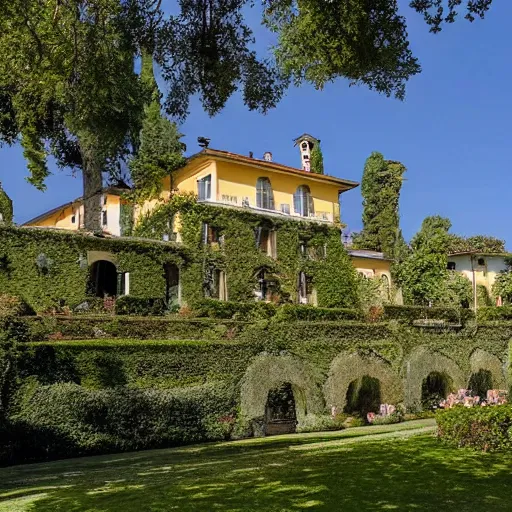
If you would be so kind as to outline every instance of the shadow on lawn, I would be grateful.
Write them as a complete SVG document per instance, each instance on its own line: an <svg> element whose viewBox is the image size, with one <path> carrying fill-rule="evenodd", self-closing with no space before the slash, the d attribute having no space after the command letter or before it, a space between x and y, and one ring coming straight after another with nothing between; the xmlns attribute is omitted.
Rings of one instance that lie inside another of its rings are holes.
<svg viewBox="0 0 512 512"><path fill-rule="evenodd" d="M511 510L509 498L512 494L512 454L486 454L445 448L429 435L410 439L375 442L368 441L347 444L344 438L320 444L277 446L273 444L208 447L199 450L155 452L144 455L114 460L96 458L95 464L74 460L75 467L61 463L59 472L49 477L43 466L32 473L27 473L25 482L19 482L17 491L7 496L0 491L0 506L13 506L4 510L29 510L33 512L76 511L145 511L160 512L173 510L186 511L278 511L317 510L350 511L373 510L466 511ZM14 497L27 499L31 503L29 508L15 508Z"/></svg>

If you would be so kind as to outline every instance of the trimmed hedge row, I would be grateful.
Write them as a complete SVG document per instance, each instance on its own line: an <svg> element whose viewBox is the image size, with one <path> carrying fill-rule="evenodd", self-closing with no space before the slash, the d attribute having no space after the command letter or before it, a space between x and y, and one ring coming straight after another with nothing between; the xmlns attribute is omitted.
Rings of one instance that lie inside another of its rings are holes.
<svg viewBox="0 0 512 512"><path fill-rule="evenodd" d="M211 319L201 318L200 319L150 317L106 316L108 315L88 316L67 316L44 317L25 317L17 321L27 326L29 340L36 341L67 339L122 338L147 339L232 339L239 335L246 327L246 323L234 321L225 321L221 323Z"/></svg>
<svg viewBox="0 0 512 512"><path fill-rule="evenodd" d="M227 439L233 431L235 416L235 393L233 388L225 385L207 385L170 390L117 388L93 390L71 383L61 383L48 386L26 385L22 393L23 407L18 414L13 416L9 424L0 429L0 436L5 442L0 443L0 463L9 464L104 453L166 447L190 443Z"/></svg>
<svg viewBox="0 0 512 512"><path fill-rule="evenodd" d="M512 404L498 406L478 407L467 408L463 406L459 406L436 413L436 419L438 427L438 437L450 445L458 447L468 447L484 451L512 449Z"/></svg>
<svg viewBox="0 0 512 512"><path fill-rule="evenodd" d="M444 307L410 306L404 306L384 305L384 318L388 320L396 320L411 324L416 320L426 319L439 320L444 320L453 323L463 323L469 319L474 317L473 311L469 309Z"/></svg>
<svg viewBox="0 0 512 512"><path fill-rule="evenodd" d="M328 321L351 320L361 320L362 316L361 312L355 309L343 308L324 308L312 306L292 304L276 305L272 303L260 302L241 303L208 299L205 299L194 305L194 312L196 316L222 319L259 320L272 318L277 321Z"/></svg>
<svg viewBox="0 0 512 512"><path fill-rule="evenodd" d="M477 310L477 318L479 322L492 321L512 320L512 306L504 306L500 307L493 306L489 307L482 307Z"/></svg>
<svg viewBox="0 0 512 512"><path fill-rule="evenodd" d="M167 304L163 298L140 298L127 295L117 298L115 305L115 312L117 315L154 316L163 316L167 311Z"/></svg>

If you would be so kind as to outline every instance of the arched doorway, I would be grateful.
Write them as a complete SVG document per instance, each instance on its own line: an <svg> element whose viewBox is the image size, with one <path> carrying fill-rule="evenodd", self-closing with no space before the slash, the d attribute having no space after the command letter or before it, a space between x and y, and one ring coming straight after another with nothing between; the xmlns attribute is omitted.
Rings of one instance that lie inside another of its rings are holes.
<svg viewBox="0 0 512 512"><path fill-rule="evenodd" d="M291 383L285 383L278 387L271 389L268 394L265 410L265 435L274 435L292 433L296 431L297 419L296 412L295 399Z"/></svg>
<svg viewBox="0 0 512 512"><path fill-rule="evenodd" d="M452 388L452 380L446 373L436 372L432 372L423 380L422 384L421 401L423 409L430 410L436 409L439 405L440 402L446 398Z"/></svg>
<svg viewBox="0 0 512 512"><path fill-rule="evenodd" d="M169 263L165 263L164 266L164 275L166 283L166 301L169 306L178 305L179 303L179 269L177 265Z"/></svg>
<svg viewBox="0 0 512 512"><path fill-rule="evenodd" d="M366 417L369 412L378 413L380 409L381 399L381 388L380 381L376 378L364 374L364 376L353 381L349 384L346 396L346 404L344 412L351 414L356 414L366 420Z"/></svg>
<svg viewBox="0 0 512 512"><path fill-rule="evenodd" d="M107 296L114 297L117 295L118 287L118 275L116 267L112 262L104 260L98 260L93 263L90 268L89 287L90 293L95 296L103 298Z"/></svg>
<svg viewBox="0 0 512 512"><path fill-rule="evenodd" d="M487 396L487 392L489 389L493 389L493 381L492 374L490 370L480 369L471 375L468 386L468 389L471 390L473 396L478 396L482 399L485 399Z"/></svg>

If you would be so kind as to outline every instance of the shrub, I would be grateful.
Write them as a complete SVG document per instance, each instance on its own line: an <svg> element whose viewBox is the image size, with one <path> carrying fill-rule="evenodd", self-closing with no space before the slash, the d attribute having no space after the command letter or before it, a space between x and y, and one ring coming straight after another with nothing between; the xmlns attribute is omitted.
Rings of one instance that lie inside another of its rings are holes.
<svg viewBox="0 0 512 512"><path fill-rule="evenodd" d="M126 295L118 298L115 304L115 313L119 315L151 316L163 316L167 311L167 307L164 299L160 298L139 298Z"/></svg>
<svg viewBox="0 0 512 512"><path fill-rule="evenodd" d="M215 339L234 339L247 325L243 322L225 320L220 323L212 319L200 318L159 317L99 316L86 316L78 315L69 317L60 316L52 317L32 317L24 318L23 322L29 330L31 341L41 341L49 339L90 339L99 338L148 339L212 339L216 333L220 335Z"/></svg>
<svg viewBox="0 0 512 512"><path fill-rule="evenodd" d="M437 412L436 417L438 428L438 437L449 445L460 447L468 447L484 451L512 449L512 404L506 405L467 408L463 406L458 406Z"/></svg>
<svg viewBox="0 0 512 512"><path fill-rule="evenodd" d="M0 318L29 315L35 314L30 307L24 300L19 297L11 295L5 294L0 294Z"/></svg>
<svg viewBox="0 0 512 512"><path fill-rule="evenodd" d="M204 299L194 304L194 312L197 317L206 317L222 319L255 320L268 319L275 315L276 311L276 306L272 303L260 302L242 303L226 301L222 301L211 299Z"/></svg>
<svg viewBox="0 0 512 512"><path fill-rule="evenodd" d="M30 395L24 399L24 408L12 419L10 436L1 437L0 454L5 459L1 462L17 462L75 456L90 454L171 446L202 441L224 439L229 433L234 421L234 393L232 388L219 385L208 385L168 390L115 388L99 390L87 389L72 383L63 383L31 389Z"/></svg>
<svg viewBox="0 0 512 512"><path fill-rule="evenodd" d="M308 414L297 428L297 432L301 433L310 432L319 432L326 431L339 430L344 429L343 422L346 418L342 416L335 416L334 418L330 415L314 415Z"/></svg>
<svg viewBox="0 0 512 512"><path fill-rule="evenodd" d="M293 321L329 321L352 320L361 320L361 314L358 310L346 308L323 308L312 306L287 304L279 307L274 320L284 322Z"/></svg>
<svg viewBox="0 0 512 512"><path fill-rule="evenodd" d="M444 320L451 323L455 323L464 322L473 317L473 312L468 309L459 308L441 307L413 306L406 306L384 305L384 318L390 320L397 320L405 323L412 324L414 320L426 319L437 320Z"/></svg>
<svg viewBox="0 0 512 512"><path fill-rule="evenodd" d="M404 421L404 416L401 411L397 411L386 416L376 415L372 421L372 425L383 425L399 423Z"/></svg>
<svg viewBox="0 0 512 512"><path fill-rule="evenodd" d="M480 322L491 321L495 321L512 320L512 306L503 306L501 307L491 306L489 307L482 307L477 310L477 320Z"/></svg>

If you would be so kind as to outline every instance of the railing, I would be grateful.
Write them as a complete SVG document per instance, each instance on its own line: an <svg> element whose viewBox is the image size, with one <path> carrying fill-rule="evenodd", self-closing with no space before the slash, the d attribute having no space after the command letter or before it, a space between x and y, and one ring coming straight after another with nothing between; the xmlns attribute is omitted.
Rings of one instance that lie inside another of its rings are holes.
<svg viewBox="0 0 512 512"><path fill-rule="evenodd" d="M230 207L247 208L259 213L279 216L283 216L299 220L302 219L308 219L320 222L333 223L333 213L323 211L319 211L306 217L292 211L292 205L286 203L280 204L278 208L271 209L259 207L246 197L242 197L222 194L218 200L210 199L201 201L201 202L208 203L217 204Z"/></svg>

